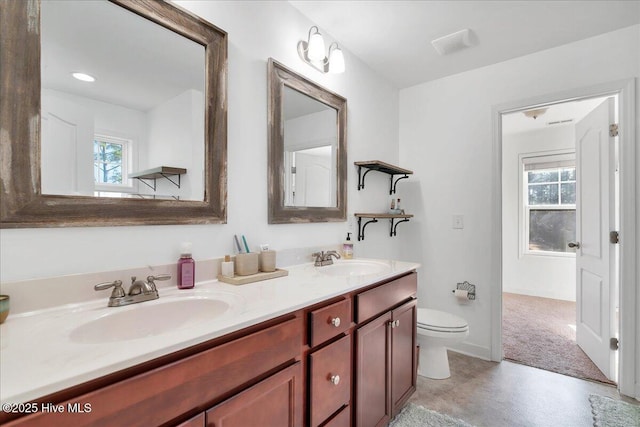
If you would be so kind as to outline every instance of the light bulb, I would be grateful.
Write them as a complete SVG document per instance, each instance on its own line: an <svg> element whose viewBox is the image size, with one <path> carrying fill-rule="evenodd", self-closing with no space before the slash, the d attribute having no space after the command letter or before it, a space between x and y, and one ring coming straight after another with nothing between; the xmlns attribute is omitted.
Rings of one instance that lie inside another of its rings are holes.
<svg viewBox="0 0 640 427"><path fill-rule="evenodd" d="M323 60L325 56L325 47L324 40L322 36L318 31L310 36L308 44L308 56L310 61L316 61Z"/></svg>
<svg viewBox="0 0 640 427"><path fill-rule="evenodd" d="M334 48L336 49L331 50L329 58L329 73L343 73L345 70L345 63L343 53L339 47Z"/></svg>

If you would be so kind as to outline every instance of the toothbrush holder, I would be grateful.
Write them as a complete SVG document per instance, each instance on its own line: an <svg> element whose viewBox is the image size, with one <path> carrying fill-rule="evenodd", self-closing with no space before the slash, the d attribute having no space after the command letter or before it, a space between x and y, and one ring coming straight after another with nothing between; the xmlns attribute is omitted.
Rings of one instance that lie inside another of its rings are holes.
<svg viewBox="0 0 640 427"><path fill-rule="evenodd" d="M259 257L258 253L238 253L235 258L235 274L241 276L245 276L254 274L258 273L259 267Z"/></svg>
<svg viewBox="0 0 640 427"><path fill-rule="evenodd" d="M259 270L262 272L272 272L276 270L276 251L272 250L267 250L265 251L261 251L259 255Z"/></svg>

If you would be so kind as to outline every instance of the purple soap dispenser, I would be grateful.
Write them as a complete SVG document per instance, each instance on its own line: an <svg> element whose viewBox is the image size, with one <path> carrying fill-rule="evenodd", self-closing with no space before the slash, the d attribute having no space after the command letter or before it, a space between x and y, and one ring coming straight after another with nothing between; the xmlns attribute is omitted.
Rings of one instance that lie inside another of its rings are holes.
<svg viewBox="0 0 640 427"><path fill-rule="evenodd" d="M195 262L192 257L191 243L183 243L181 246L181 256L178 262L178 279L177 281L179 289L190 289L194 287L195 283Z"/></svg>

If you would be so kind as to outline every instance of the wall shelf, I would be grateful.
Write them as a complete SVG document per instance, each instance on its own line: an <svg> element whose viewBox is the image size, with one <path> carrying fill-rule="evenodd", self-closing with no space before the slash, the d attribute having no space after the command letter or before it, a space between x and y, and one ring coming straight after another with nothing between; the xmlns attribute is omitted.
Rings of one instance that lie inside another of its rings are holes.
<svg viewBox="0 0 640 427"><path fill-rule="evenodd" d="M390 219L390 237L396 236L396 230L398 225L403 222L407 222L415 215L411 214L397 214L375 213L355 213L354 216L358 218L358 241L364 240L364 235L365 227L369 224L378 222L378 219ZM363 218L370 219L363 224L362 223Z"/></svg>
<svg viewBox="0 0 640 427"><path fill-rule="evenodd" d="M389 194L394 194L396 191L396 185L401 179L405 179L409 177L408 175L413 174L413 171L395 166L378 160L371 161L367 161L353 162L358 168L358 190L363 189L366 175L372 171L377 171L391 175L390 176L390 190ZM401 176L394 181L394 176L401 175ZM367 170L363 174L362 171L363 168Z"/></svg>
<svg viewBox="0 0 640 427"><path fill-rule="evenodd" d="M160 178L166 179L172 183L177 187L180 188L181 182L181 175L186 174L188 169L164 166L154 168L130 174L128 178L134 178L156 191L156 180ZM174 180L177 175L177 181ZM149 182L153 182L152 186Z"/></svg>

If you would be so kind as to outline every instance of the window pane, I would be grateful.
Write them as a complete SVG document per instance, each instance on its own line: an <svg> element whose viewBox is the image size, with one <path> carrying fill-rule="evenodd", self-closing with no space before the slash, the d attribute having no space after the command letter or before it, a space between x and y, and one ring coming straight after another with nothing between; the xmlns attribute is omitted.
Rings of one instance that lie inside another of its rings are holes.
<svg viewBox="0 0 640 427"><path fill-rule="evenodd" d="M576 192L575 183L561 183L561 204L576 204Z"/></svg>
<svg viewBox="0 0 640 427"><path fill-rule="evenodd" d="M528 171L528 183L556 182L558 182L558 170L552 170L548 171Z"/></svg>
<svg viewBox="0 0 640 427"><path fill-rule="evenodd" d="M576 179L576 169L574 168L570 168L566 169L562 169L561 172L561 181L575 181Z"/></svg>
<svg viewBox="0 0 640 427"><path fill-rule="evenodd" d="M567 243L575 240L576 227L575 220L575 210L537 210L531 209L529 219L529 250L559 252L575 252L575 249L568 248Z"/></svg>
<svg viewBox="0 0 640 427"><path fill-rule="evenodd" d="M528 204L531 205L554 204L559 204L558 193L558 184L542 184L540 185L530 185L528 188Z"/></svg>
<svg viewBox="0 0 640 427"><path fill-rule="evenodd" d="M94 140L94 179L96 183L103 184L122 184L122 170L123 144Z"/></svg>

